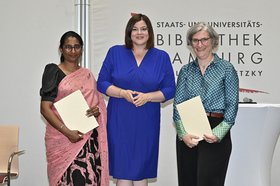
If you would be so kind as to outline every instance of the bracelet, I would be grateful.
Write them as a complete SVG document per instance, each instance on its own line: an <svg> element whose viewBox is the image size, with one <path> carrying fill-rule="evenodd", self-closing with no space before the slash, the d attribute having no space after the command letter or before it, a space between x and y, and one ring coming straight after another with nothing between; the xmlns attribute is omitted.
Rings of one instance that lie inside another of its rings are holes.
<svg viewBox="0 0 280 186"><path fill-rule="evenodd" d="M60 132L65 126L65 125L61 125L60 128Z"/></svg>
<svg viewBox="0 0 280 186"><path fill-rule="evenodd" d="M148 95L148 102L151 102L152 100L152 96L149 97Z"/></svg>
<svg viewBox="0 0 280 186"><path fill-rule="evenodd" d="M121 93L122 89L120 87L118 97L121 98Z"/></svg>

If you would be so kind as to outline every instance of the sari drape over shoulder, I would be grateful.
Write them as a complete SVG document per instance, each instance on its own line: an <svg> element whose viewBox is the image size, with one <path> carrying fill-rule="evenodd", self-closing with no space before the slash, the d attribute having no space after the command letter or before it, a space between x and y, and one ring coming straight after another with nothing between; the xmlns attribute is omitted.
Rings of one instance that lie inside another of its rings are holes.
<svg viewBox="0 0 280 186"><path fill-rule="evenodd" d="M106 106L104 100L101 94L97 91L96 86L96 81L92 74L87 68L81 68L76 71L68 75L63 78L58 86L58 93L55 102L61 99L75 91L79 89L82 93L90 107L94 106L98 106L101 113L97 119L99 126L97 127L98 135L99 150L100 154L101 162L101 186L109 186L108 165L107 135L106 128L107 119ZM50 186L56 186L59 180L60 180L64 173L83 147L84 145L91 135L92 131L91 131L84 135L84 138L80 141L76 143L72 143L61 133L57 129L53 128L49 123L46 126L45 142L48 166L48 174L49 182ZM58 116L60 118L56 110L53 105L52 109Z"/></svg>

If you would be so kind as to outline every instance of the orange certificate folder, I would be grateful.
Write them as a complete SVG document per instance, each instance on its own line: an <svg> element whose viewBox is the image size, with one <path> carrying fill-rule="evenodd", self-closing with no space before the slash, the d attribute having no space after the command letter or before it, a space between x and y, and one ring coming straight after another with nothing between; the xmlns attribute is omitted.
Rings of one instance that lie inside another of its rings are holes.
<svg viewBox="0 0 280 186"><path fill-rule="evenodd" d="M99 125L98 124L94 116L90 117L86 117L86 112L89 108L89 107L85 99L80 90L78 90L60 100L53 104L58 112L64 123L69 129L74 130L78 130L83 133L86 133L95 128Z"/></svg>
<svg viewBox="0 0 280 186"><path fill-rule="evenodd" d="M202 140L204 134L212 134L211 128L204 108L201 100L200 96L198 96L191 99L176 105L178 111L182 121L184 127L187 133L195 135L199 137L200 139L198 140Z"/></svg>

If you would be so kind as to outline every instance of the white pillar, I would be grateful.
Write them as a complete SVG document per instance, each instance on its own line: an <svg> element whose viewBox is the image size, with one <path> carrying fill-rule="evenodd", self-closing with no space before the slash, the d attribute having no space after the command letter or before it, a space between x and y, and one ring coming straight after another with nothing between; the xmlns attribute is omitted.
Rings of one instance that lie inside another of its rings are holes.
<svg viewBox="0 0 280 186"><path fill-rule="evenodd" d="M81 66L83 67L90 68L89 57L90 56L89 53L89 9L90 3L89 5L89 0L76 0L75 7L76 5L77 19L77 32L80 34L83 39L84 43L84 50L83 55L81 61Z"/></svg>

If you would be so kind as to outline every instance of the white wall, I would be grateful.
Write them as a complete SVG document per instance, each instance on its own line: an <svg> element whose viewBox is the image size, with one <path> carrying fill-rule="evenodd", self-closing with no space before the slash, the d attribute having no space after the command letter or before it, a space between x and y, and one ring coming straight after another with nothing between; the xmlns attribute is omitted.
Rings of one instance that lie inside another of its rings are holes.
<svg viewBox="0 0 280 186"><path fill-rule="evenodd" d="M0 124L16 124L20 126L20 149L26 150L25 154L20 156L20 174L17 180L12 180L12 185L29 186L47 186L46 162L45 153L44 138L45 126L39 112L39 106L40 102L39 91L41 84L41 79L44 66L50 62L59 62L58 49L59 40L64 31L75 29L75 14L74 0L14 0L16 1L0 0L0 22L1 26L0 31L0 54L1 58L0 62L1 66L0 81L1 88L0 95L1 102L0 107Z"/></svg>
<svg viewBox="0 0 280 186"><path fill-rule="evenodd" d="M46 163L44 139L45 126L39 112L39 106L40 102L39 91L41 84L41 78L44 66L50 62L59 62L58 47L60 37L66 30L75 30L76 26L75 18L76 14L73 0L21 0L9 1L0 0L0 22L1 26L0 31L0 54L1 58L0 62L1 66L0 81L1 90L0 95L1 102L0 107L0 124L18 124L20 127L20 149L26 150L26 153L20 157L20 174L18 179L12 181L12 185L19 186L48 186L46 168ZM170 115L169 119L165 119L161 128L160 155L159 160L159 174L161 177L150 185L156 185L165 186L174 185L177 179L176 174L175 141L175 132L170 124L172 108L168 106L162 109L162 116ZM272 172L272 186L280 185L279 170L275 167L280 161L279 157L280 151L277 146ZM118 37L123 37L122 31ZM96 72L100 69L92 69ZM114 28L109 31L114 32ZM111 181L110 185L114 185ZM111 45L110 40L108 45Z"/></svg>

